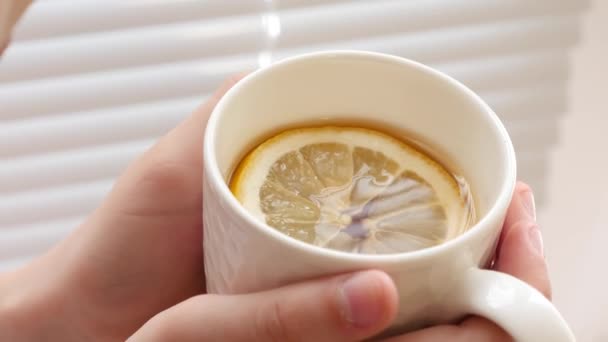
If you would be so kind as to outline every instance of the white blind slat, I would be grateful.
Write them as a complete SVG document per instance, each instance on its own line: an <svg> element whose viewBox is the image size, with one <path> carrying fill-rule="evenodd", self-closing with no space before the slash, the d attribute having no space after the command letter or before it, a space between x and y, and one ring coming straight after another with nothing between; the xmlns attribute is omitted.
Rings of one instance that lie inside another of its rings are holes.
<svg viewBox="0 0 608 342"><path fill-rule="evenodd" d="M233 18L176 24L169 26L154 26L124 31L114 31L32 42L25 42L7 51L7 63L0 64L0 82L14 81L70 74L80 72L89 72L119 68L167 63L183 59L199 60L232 54L252 53L267 48L265 31L259 16L244 16Z"/></svg>
<svg viewBox="0 0 608 342"><path fill-rule="evenodd" d="M6 147L0 151L0 158L13 158L29 154L38 154L51 152L63 149L75 149L93 145L100 145L116 143L121 141L160 136L194 110L196 106L204 101L205 95L199 96L146 103L123 107L115 107L84 112L65 113L14 121L1 124L0 146Z"/></svg>
<svg viewBox="0 0 608 342"><path fill-rule="evenodd" d="M49 79L15 83L0 87L0 101L3 105L0 109L0 117L7 119L14 119L52 113L79 111L107 106L117 106L149 101L151 99L167 99L175 97L192 96L209 93L225 78L239 72L253 69L258 65L255 56L245 56L232 58L221 58L214 60L180 63L125 70L120 70L101 73L77 75L63 78ZM34 98L36 102L22 101L26 98Z"/></svg>
<svg viewBox="0 0 608 342"><path fill-rule="evenodd" d="M485 58L441 64L430 64L435 68L442 71L460 81L475 91L480 92L496 89L507 89L534 83L540 80L562 82L566 80L568 75L567 60L567 50L551 50L513 55L509 55L493 58Z"/></svg>
<svg viewBox="0 0 608 342"><path fill-rule="evenodd" d="M234 18L165 26L159 26L33 42L25 42L8 50L6 61L0 64L0 82L16 81L94 71L165 63L180 60L211 58L215 56L260 51L270 47L262 21L256 15ZM331 46L323 45L306 47L307 51L335 48L350 48L400 54L428 63L437 60L448 60L470 56L478 57L489 54L519 52L555 47L567 47L573 45L578 35L577 16L553 16L531 19L516 19L503 22L427 31L414 34L392 32L393 36L383 36L361 41L332 42ZM306 52L301 51L276 51L276 58L280 59L286 56ZM109 55L103 51L113 51Z"/></svg>
<svg viewBox="0 0 608 342"><path fill-rule="evenodd" d="M133 158L140 154L153 144L154 139L148 139L125 142L118 144L97 146L34 156L16 159L4 163L0 169L0 190L6 194L13 194L18 192L42 190L49 187L102 179L107 179L117 176Z"/></svg>
<svg viewBox="0 0 608 342"><path fill-rule="evenodd" d="M436 63L441 61L462 59L513 53L573 46L579 37L578 17L572 14L567 15L546 16L527 18L515 18L505 21L464 25L456 27L441 27L413 33L399 32L372 37L361 37L321 43L310 44L296 47L279 49L272 53L278 60L292 55L321 50L336 49L352 49L367 50L400 55L426 63Z"/></svg>
<svg viewBox="0 0 608 342"><path fill-rule="evenodd" d="M291 46L299 46L318 43L322 41L337 41L349 39L353 37L367 37L398 32L408 32L449 27L455 27L510 19L549 15L557 15L575 12L589 5L587 0L570 0L556 1L550 0L528 1L480 0L413 0L411 1L374 1L374 7L365 2L350 2L338 5L285 11L281 14L281 33L278 37L276 46L280 48Z"/></svg>
<svg viewBox="0 0 608 342"><path fill-rule="evenodd" d="M135 27L166 24L183 21L196 20L203 18L214 18L244 13L254 13L265 10L266 6L263 1L237 0L224 1L218 0L207 1L193 0L153 1L141 0L106 0L101 3L97 0L59 0L39 2L28 11L24 17L21 25L16 29L15 36L17 40L26 40L55 38L59 36L105 31L116 31ZM78 18L78 20L66 20L66 18Z"/></svg>
<svg viewBox="0 0 608 342"><path fill-rule="evenodd" d="M170 24L178 22L262 13L276 8L285 9L299 7L324 5L353 0L282 0L278 1L246 0L106 0L102 3L98 0L67 0L39 1L27 12L15 33L16 41L47 39L60 36L84 34L94 32L125 30L135 27ZM66 20L66 18L78 18L78 20Z"/></svg>
<svg viewBox="0 0 608 342"><path fill-rule="evenodd" d="M0 196L0 227L8 227L16 225L38 222L42 224L47 221L51 221L67 217L72 217L91 212L96 207L111 188L113 183L113 179L107 179L89 183L75 183L68 186L46 189L43 191L36 189L30 191L7 195Z"/></svg>

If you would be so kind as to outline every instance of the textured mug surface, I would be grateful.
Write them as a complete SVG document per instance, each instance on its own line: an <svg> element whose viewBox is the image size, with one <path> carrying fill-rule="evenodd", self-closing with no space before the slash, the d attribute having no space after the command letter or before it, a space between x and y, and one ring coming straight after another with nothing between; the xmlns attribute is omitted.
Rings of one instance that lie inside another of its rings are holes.
<svg viewBox="0 0 608 342"><path fill-rule="evenodd" d="M223 97L214 110L207 126L204 147L203 213L205 270L208 292L222 294L245 293L273 288L301 280L348 271L370 268L383 269L394 279L399 293L399 311L392 328L396 331L406 331L434 324L454 321L471 312L491 318L520 341L572 341L573 337L564 321L549 301L533 288L510 276L480 269L491 260L516 181L515 154L507 132L496 115L480 98L462 84L439 72L418 63L397 57L367 52L336 51L311 54L288 59L252 73L237 84ZM404 132L413 132L454 161L470 184L476 199L478 222L461 236L437 246L409 253L381 255L360 255L320 248L291 238L257 220L244 209L232 195L227 185L232 170L255 141L279 128L324 120L371 121Z"/></svg>

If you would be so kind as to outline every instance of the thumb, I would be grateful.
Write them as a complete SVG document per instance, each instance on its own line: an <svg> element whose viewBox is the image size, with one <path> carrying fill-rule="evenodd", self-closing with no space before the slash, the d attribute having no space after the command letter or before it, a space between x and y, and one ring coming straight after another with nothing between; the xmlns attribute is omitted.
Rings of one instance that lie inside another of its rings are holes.
<svg viewBox="0 0 608 342"><path fill-rule="evenodd" d="M379 271L364 271L358 273L316 280L288 286L274 290L252 294L228 296L214 295L202 295L194 297L155 316L130 338L129 342L142 341L266 341L357 341L371 337L386 328L395 317L397 309L397 294L395 286L390 277Z"/></svg>

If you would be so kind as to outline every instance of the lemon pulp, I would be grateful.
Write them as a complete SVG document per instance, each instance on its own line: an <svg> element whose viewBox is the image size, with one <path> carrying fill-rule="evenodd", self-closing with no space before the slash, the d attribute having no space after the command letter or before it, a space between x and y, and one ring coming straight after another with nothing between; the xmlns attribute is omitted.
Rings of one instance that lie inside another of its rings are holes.
<svg viewBox="0 0 608 342"><path fill-rule="evenodd" d="M230 186L234 195L249 212L270 226L296 239L322 247L354 253L381 254L407 252L439 244L467 229L475 217L470 192L463 190L464 181L452 175L430 157L404 142L374 130L364 128L328 126L287 130L259 145L243 159L235 171Z"/></svg>

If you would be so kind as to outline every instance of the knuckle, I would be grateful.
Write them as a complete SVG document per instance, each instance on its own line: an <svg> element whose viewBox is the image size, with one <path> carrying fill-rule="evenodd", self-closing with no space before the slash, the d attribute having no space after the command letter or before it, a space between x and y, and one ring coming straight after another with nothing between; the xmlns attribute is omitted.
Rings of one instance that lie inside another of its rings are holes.
<svg viewBox="0 0 608 342"><path fill-rule="evenodd" d="M258 339L273 342L295 341L294 336L291 334L287 317L284 309L279 301L274 301L266 305L261 306L256 318L256 334Z"/></svg>

